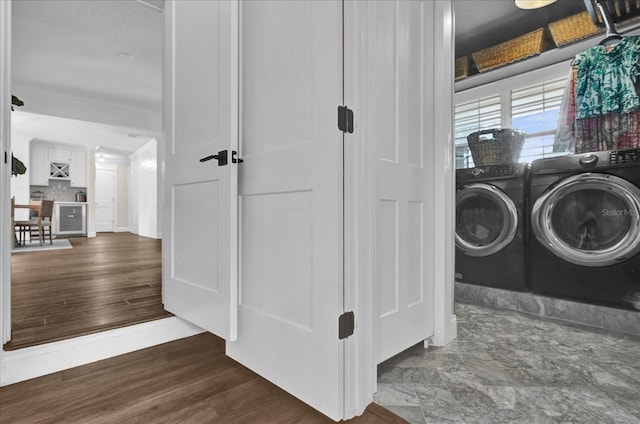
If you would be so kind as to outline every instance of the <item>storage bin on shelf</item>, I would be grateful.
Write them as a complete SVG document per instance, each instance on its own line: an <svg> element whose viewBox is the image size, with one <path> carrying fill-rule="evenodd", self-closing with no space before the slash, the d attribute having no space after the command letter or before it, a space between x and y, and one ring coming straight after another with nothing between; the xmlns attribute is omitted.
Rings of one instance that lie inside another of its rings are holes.
<svg viewBox="0 0 640 424"><path fill-rule="evenodd" d="M604 32L604 30L593 23L588 12L586 10L551 23L548 26L552 37L557 47L561 47L594 35Z"/></svg>
<svg viewBox="0 0 640 424"><path fill-rule="evenodd" d="M486 129L472 133L467 136L468 143L474 162L476 166L481 166L512 163L517 163L524 143L525 133L516 129L502 128L504 129Z"/></svg>
<svg viewBox="0 0 640 424"><path fill-rule="evenodd" d="M550 43L546 34L543 28L539 29L494 46L472 53L473 60L479 72L483 72L536 55L540 54L548 48Z"/></svg>
<svg viewBox="0 0 640 424"><path fill-rule="evenodd" d="M468 77L470 74L470 61L468 56L463 56L455 59L455 81Z"/></svg>

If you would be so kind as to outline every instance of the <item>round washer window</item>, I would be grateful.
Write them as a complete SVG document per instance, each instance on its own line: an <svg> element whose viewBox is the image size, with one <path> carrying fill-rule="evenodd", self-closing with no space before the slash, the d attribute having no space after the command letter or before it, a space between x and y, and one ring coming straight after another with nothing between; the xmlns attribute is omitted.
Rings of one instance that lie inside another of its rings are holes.
<svg viewBox="0 0 640 424"><path fill-rule="evenodd" d="M466 186L457 192L456 201L456 246L466 254L472 256L488 256L501 250L513 240L517 227L517 211L514 202L503 192L494 186L487 184L478 183Z"/></svg>
<svg viewBox="0 0 640 424"><path fill-rule="evenodd" d="M559 183L536 201L532 210L532 226L537 239L554 254L572 263L587 266L604 266L623 261L640 250L640 190L628 181L612 175L587 173L568 178Z"/></svg>

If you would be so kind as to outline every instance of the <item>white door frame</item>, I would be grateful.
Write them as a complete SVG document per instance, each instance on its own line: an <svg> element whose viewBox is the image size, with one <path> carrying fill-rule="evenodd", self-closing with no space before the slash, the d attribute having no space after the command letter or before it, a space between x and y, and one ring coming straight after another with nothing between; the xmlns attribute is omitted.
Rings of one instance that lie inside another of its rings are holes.
<svg viewBox="0 0 640 424"><path fill-rule="evenodd" d="M354 310L356 318L356 332L347 341L345 348L345 370L350 370L345 380L345 392L353 396L345 399L345 417L372 401L372 395L377 389L377 295L373 281L375 262L375 252L371 247L375 239L371 226L371 211L375 188L371 184L375 159L368 125L375 100L369 97L370 73L366 71L370 52L368 42L377 30L370 26L368 2L346 1L345 6L345 67L345 104L355 111L354 133L345 136L345 310ZM425 163L425 167L432 169L433 201L428 206L431 219L426 222L433 237L425 242L425 252L431 255L432 269L425 269L426 277L434 282L434 332L429 343L438 346L444 346L457 337L457 324L453 306L454 302L453 283L455 248L454 244L455 186L455 155L453 143L453 17L453 4L451 0L438 0L433 2L431 19L425 15L425 68L425 85L432 103L425 104L427 122L434 122L430 131L425 131L425 148L430 149L430 163ZM431 27L432 33L426 34Z"/></svg>
<svg viewBox="0 0 640 424"><path fill-rule="evenodd" d="M11 167L10 155L11 150L10 137L11 132L10 119L10 105L4 100L0 104L0 200L0 222L2 226L0 232L3 236L0 245L0 329L0 340L3 344L9 340L11 327L11 287L10 283L11 277L11 237L4 236L12 234L10 203L3 200L11 197L10 187ZM0 1L0 65L0 98L8 100L11 89L11 69L10 65L11 53L11 1ZM2 377L2 366L3 352L0 347L0 382Z"/></svg>

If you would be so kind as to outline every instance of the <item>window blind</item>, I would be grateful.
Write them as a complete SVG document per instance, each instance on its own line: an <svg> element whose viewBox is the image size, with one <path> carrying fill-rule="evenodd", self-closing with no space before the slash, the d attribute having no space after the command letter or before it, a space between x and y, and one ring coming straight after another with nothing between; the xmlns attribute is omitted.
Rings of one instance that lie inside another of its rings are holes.
<svg viewBox="0 0 640 424"><path fill-rule="evenodd" d="M523 88L511 90L511 127L526 132L525 141L520 158L520 162L531 162L535 159L558 155L563 153L554 153L553 148L559 113L567 78L559 78Z"/></svg>
<svg viewBox="0 0 640 424"><path fill-rule="evenodd" d="M456 168L462 168L473 167L473 162L468 147L467 140L467 136L472 133L480 130L492 128L500 128L501 124L501 100L500 95L496 95L474 101L456 105L454 118L455 122L454 134L456 147Z"/></svg>

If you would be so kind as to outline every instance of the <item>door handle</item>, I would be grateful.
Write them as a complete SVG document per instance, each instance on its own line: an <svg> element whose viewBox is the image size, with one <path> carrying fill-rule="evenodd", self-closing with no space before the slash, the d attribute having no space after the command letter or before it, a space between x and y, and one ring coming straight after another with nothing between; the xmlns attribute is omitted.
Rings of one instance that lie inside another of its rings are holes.
<svg viewBox="0 0 640 424"><path fill-rule="evenodd" d="M218 161L218 166L223 166L228 164L228 151L226 150L222 150L224 151L220 151L215 155L211 155L204 157L199 160L201 162L206 162L210 160L215 159Z"/></svg>
<svg viewBox="0 0 640 424"><path fill-rule="evenodd" d="M218 166L223 166L228 164L228 150L223 150L214 155L210 155L202 158L198 161L202 162L206 162L215 158L218 162ZM231 160L232 163L242 163L245 161L237 156L237 151L232 151Z"/></svg>

